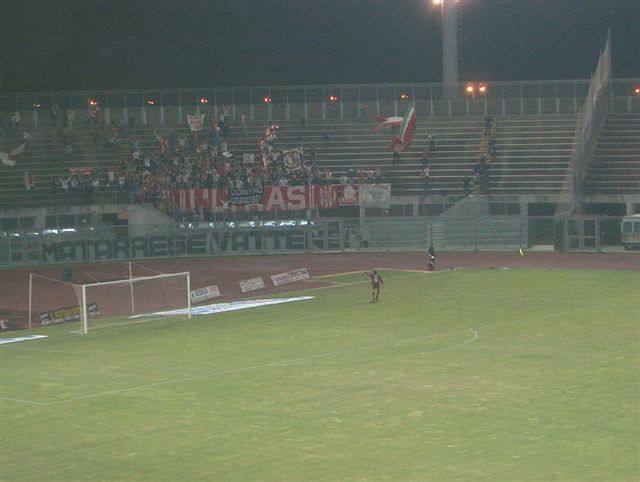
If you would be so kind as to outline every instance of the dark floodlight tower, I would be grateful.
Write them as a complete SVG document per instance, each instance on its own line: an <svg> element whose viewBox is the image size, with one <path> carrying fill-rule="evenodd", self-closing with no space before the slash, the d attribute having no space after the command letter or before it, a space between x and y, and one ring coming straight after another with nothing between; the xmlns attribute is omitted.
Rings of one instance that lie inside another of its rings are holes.
<svg viewBox="0 0 640 482"><path fill-rule="evenodd" d="M459 80L459 66L460 62L459 37L458 0L433 0L433 3L440 6L442 18L442 37L443 53L442 57L443 67L443 83L444 93L446 98L453 98L457 96L457 84Z"/></svg>

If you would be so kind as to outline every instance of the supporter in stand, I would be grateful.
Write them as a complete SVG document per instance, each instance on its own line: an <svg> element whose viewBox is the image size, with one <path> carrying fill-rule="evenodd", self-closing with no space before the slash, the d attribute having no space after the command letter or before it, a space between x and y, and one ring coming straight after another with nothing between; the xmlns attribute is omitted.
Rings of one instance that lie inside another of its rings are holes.
<svg viewBox="0 0 640 482"><path fill-rule="evenodd" d="M242 135L244 137L248 136L247 135L247 125L248 119L247 115L243 110L240 115L240 123Z"/></svg>
<svg viewBox="0 0 640 482"><path fill-rule="evenodd" d="M357 174L358 182L359 184L364 183L364 182L366 178L366 172L364 168L362 167L360 167Z"/></svg>
<svg viewBox="0 0 640 482"><path fill-rule="evenodd" d="M11 129L13 133L17 133L20 129L21 125L21 117L19 112L15 111L11 117L10 119L11 123Z"/></svg>
<svg viewBox="0 0 640 482"><path fill-rule="evenodd" d="M62 139L66 156L67 156L67 160L70 160L72 156L73 152L73 146L72 141L71 132L69 128L63 128Z"/></svg>
<svg viewBox="0 0 640 482"><path fill-rule="evenodd" d="M490 116L486 116L484 120L484 134L485 136L489 136L493 133L492 132L494 121Z"/></svg>
<svg viewBox="0 0 640 482"><path fill-rule="evenodd" d="M429 164L430 151L429 148L425 147L422 151L421 156L422 156L421 163L423 168L427 165Z"/></svg>
<svg viewBox="0 0 640 482"><path fill-rule="evenodd" d="M429 153L430 155L434 155L436 151L436 143L435 134L432 132L430 132L427 139L429 144Z"/></svg>
<svg viewBox="0 0 640 482"><path fill-rule="evenodd" d="M328 168L326 168L324 172L324 183L327 184L331 184L333 180L333 175L332 171Z"/></svg>
<svg viewBox="0 0 640 482"><path fill-rule="evenodd" d="M429 163L425 164L420 174L422 178L423 182L423 194L427 194L429 190L430 186L430 182L431 170Z"/></svg>
<svg viewBox="0 0 640 482"><path fill-rule="evenodd" d="M493 136L489 141L488 146L489 155L494 156L496 155L496 147L497 143L495 138Z"/></svg>
<svg viewBox="0 0 640 482"><path fill-rule="evenodd" d="M73 129L73 124L75 120L75 115L73 110L69 108L69 109L66 110L66 125L69 129Z"/></svg>
<svg viewBox="0 0 640 482"><path fill-rule="evenodd" d="M325 144L329 144L333 141L332 140L333 135L331 130L327 125L323 131L323 133Z"/></svg>
<svg viewBox="0 0 640 482"><path fill-rule="evenodd" d="M357 180L357 173L354 167L349 167L347 171L347 175L349 179L349 183L351 184L355 184Z"/></svg>
<svg viewBox="0 0 640 482"><path fill-rule="evenodd" d="M58 123L59 109L58 104L54 103L51 108L50 113L51 120L53 127L57 127Z"/></svg>
<svg viewBox="0 0 640 482"><path fill-rule="evenodd" d="M306 138L307 136L306 117L301 117L300 122L300 130L299 135L302 137Z"/></svg>
<svg viewBox="0 0 640 482"><path fill-rule="evenodd" d="M471 192L471 188L469 176L465 176L463 180L463 190L464 196L465 198L469 196Z"/></svg>
<svg viewBox="0 0 640 482"><path fill-rule="evenodd" d="M33 190L35 183L35 174L30 177L28 172L25 172L24 182L24 186L27 194L27 197L29 206L31 206L33 202Z"/></svg>

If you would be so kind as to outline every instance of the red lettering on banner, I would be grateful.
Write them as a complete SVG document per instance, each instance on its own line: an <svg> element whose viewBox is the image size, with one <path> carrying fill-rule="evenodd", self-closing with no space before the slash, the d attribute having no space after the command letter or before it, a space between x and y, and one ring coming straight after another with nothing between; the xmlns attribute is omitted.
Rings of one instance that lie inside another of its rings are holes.
<svg viewBox="0 0 640 482"><path fill-rule="evenodd" d="M283 191L281 191L282 187L272 187L266 189L266 210L279 209L286 209L286 200Z"/></svg>
<svg viewBox="0 0 640 482"><path fill-rule="evenodd" d="M242 206L228 206L233 212L252 211L268 211L276 209L285 210L294 210L310 208L318 208L327 209L360 204L360 186L354 185L315 185L313 186L287 186L265 187L261 204ZM229 189L224 188L220 189L187 189L170 191L174 201L183 211L191 211L199 208L203 208L209 211L219 212L223 210L224 203L229 200Z"/></svg>
<svg viewBox="0 0 640 482"><path fill-rule="evenodd" d="M308 201L307 196L306 187L302 186L293 186L288 188L287 187L288 209L305 209L308 205Z"/></svg>

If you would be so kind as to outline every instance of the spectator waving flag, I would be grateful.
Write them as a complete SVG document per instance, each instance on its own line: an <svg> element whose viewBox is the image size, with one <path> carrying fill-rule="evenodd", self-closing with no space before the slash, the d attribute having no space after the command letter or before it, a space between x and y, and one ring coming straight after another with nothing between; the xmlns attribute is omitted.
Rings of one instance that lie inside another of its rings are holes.
<svg viewBox="0 0 640 482"><path fill-rule="evenodd" d="M393 137L389 146L389 150L403 152L408 149L411 144L414 133L416 121L415 105L412 103L403 117L399 135Z"/></svg>
<svg viewBox="0 0 640 482"><path fill-rule="evenodd" d="M262 160L264 167L264 169L268 169L270 163L270 159L271 151L277 135L277 130L279 127L276 123L267 127L264 134L258 143L258 150Z"/></svg>
<svg viewBox="0 0 640 482"><path fill-rule="evenodd" d="M24 150L26 146L27 142L26 141L8 153L4 152L0 152L0 161L4 164L10 167L14 167L19 156Z"/></svg>
<svg viewBox="0 0 640 482"><path fill-rule="evenodd" d="M192 132L196 132L201 130L203 126L204 120L206 114L198 114L194 115L187 115L187 118L190 129Z"/></svg>

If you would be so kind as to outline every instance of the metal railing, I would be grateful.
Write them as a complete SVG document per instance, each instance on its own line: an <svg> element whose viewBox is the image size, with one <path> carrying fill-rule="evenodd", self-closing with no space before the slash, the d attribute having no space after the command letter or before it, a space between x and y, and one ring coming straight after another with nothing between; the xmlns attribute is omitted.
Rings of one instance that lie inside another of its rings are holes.
<svg viewBox="0 0 640 482"><path fill-rule="evenodd" d="M397 115L402 113L409 102L415 102L419 115L433 116L568 113L577 113L581 101L588 93L590 79L572 80L489 82L487 92L480 97L467 97L464 83L458 84L456 101L445 98L442 83L368 84L345 84L306 86L274 86L219 88L50 92L0 94L0 111L8 112L17 111L26 112L34 110L47 111L55 104L61 109L86 109L89 98L96 100L103 110L114 112L113 119L117 118L119 113L132 109L150 117L162 118L166 108L177 108L179 122L189 112L204 109L210 110L217 115L223 105L230 106L232 118L237 119L242 111L254 120L316 118L347 118L356 116L364 105L371 114ZM633 99L633 90L639 79L619 79L611 82L611 97ZM637 108L629 100L619 104L633 110Z"/></svg>

